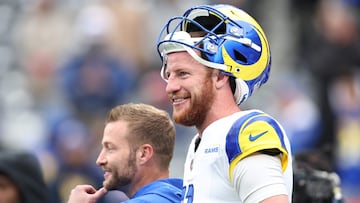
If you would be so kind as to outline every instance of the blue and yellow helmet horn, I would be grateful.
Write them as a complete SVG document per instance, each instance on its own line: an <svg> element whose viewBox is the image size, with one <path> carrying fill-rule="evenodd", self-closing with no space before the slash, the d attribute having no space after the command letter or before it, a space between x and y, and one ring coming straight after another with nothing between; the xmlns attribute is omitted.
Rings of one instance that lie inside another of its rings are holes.
<svg viewBox="0 0 360 203"><path fill-rule="evenodd" d="M262 85L267 82L269 76L271 64L271 55L268 41L261 26L248 14L242 10L230 5L219 4L215 5L196 6L189 9L181 16L171 18L163 28L159 36L158 41L157 48L163 62L161 73L162 78L166 81L166 59L166 55L173 52L186 51L196 60L200 63L210 68L218 69L235 79L234 97L238 105L245 101L258 88ZM200 56L193 50L197 50L201 52Z"/></svg>

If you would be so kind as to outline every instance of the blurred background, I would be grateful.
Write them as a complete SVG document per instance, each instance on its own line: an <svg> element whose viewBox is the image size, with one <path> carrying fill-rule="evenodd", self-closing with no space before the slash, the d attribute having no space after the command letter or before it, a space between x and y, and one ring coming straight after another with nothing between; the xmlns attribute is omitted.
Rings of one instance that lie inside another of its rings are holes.
<svg viewBox="0 0 360 203"><path fill-rule="evenodd" d="M360 202L360 28L360 0L197 0L0 0L0 149L24 149L32 151L39 157L50 192L52 203L65 203L71 190L77 184L91 184L100 187L103 177L100 168L95 165L95 160L100 149L100 143L107 111L115 105L130 102L142 102L151 104L171 112L171 107L165 94L165 84L160 77L160 60L156 50L157 34L170 17L181 14L190 6L207 3L229 3L242 8L257 19L267 34L272 52L272 70L270 79L267 84L242 105L242 109L259 108L272 115L284 126L292 143L294 156L306 154L306 160L316 168L327 171L336 171L340 177L342 190L347 202ZM177 126L175 155L171 165L171 176L181 177L188 144L195 133L194 129ZM109 202L119 198L118 194L109 194L102 202Z"/></svg>

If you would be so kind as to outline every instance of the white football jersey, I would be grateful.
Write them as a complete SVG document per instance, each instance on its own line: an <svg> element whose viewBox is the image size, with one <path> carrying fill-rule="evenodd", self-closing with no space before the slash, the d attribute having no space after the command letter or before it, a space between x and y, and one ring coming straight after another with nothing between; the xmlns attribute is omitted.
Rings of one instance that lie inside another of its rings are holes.
<svg viewBox="0 0 360 203"><path fill-rule="evenodd" d="M239 170L235 169L239 162L250 155L263 150L274 150L280 153L279 157L281 162L278 167L281 175L280 180L286 180L281 194L286 193L291 200L291 194L293 181L291 152L289 142L285 132L278 122L268 115L258 110L250 110L238 112L230 116L217 120L207 127L203 132L200 144L195 153L195 141L198 135L195 136L190 144L184 167L184 198L183 202L190 203L229 203L250 201L247 195L239 191L247 187L247 183L240 178L241 174L237 173ZM263 191L259 190L257 194L263 192L262 197L268 197L279 194L279 190ZM255 173L253 179L257 179ZM262 184L263 180L257 181ZM274 160L279 163L278 159ZM271 156L264 156L267 158Z"/></svg>

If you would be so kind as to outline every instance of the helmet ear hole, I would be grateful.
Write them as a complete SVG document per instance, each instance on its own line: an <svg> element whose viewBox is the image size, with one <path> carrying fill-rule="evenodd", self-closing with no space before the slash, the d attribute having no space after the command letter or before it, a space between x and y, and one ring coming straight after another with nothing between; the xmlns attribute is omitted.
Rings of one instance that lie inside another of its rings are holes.
<svg viewBox="0 0 360 203"><path fill-rule="evenodd" d="M236 89L236 81L235 83L236 78L232 77L230 77L229 80L231 89L233 94L235 93Z"/></svg>
<svg viewBox="0 0 360 203"><path fill-rule="evenodd" d="M234 50L234 53L235 59L240 61L244 63L247 63L247 59L243 54L236 50Z"/></svg>

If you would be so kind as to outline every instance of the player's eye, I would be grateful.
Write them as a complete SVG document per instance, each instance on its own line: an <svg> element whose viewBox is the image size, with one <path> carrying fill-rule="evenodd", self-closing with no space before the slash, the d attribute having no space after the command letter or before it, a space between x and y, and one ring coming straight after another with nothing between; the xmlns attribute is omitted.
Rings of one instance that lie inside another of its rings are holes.
<svg viewBox="0 0 360 203"><path fill-rule="evenodd" d="M180 78L184 78L188 76L189 74L189 73L184 71L180 71L178 74L178 75Z"/></svg>

